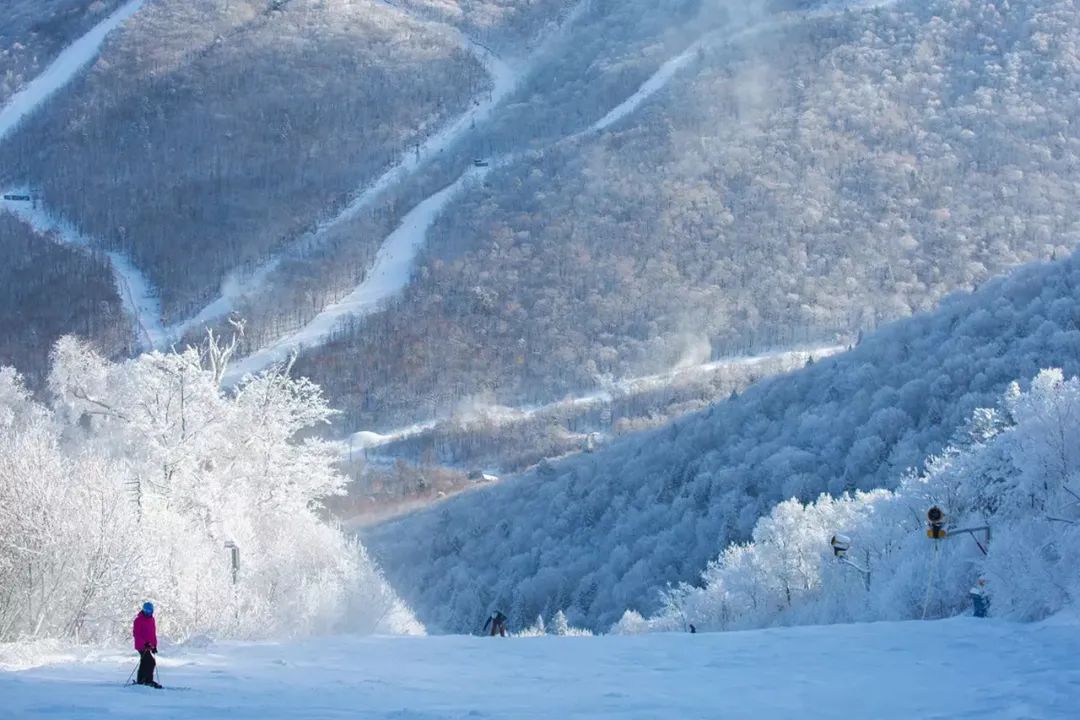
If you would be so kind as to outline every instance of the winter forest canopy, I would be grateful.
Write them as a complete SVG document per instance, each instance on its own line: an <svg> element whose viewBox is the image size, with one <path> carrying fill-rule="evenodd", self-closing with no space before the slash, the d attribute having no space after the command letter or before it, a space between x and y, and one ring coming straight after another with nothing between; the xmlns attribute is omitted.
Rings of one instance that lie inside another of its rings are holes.
<svg viewBox="0 0 1080 720"><path fill-rule="evenodd" d="M706 344L714 355L829 340L911 313L1028 260L1066 255L1075 245L1074 202L1076 9L1066 1L861 3L769 2L582 2L292 0L287 3L154 0L109 40L97 62L0 147L0 177L39 189L50 209L74 222L104 247L127 251L160 292L167 321L182 319L268 257L285 256L270 278L238 301L249 328L241 352L254 350L305 323L363 279L379 244L412 207L458 178L475 158L516 156L443 210L403 297L364 321L346 322L326 348L308 348L297 367L325 388L346 430L382 429L434 416L482 394L504 405L540 402L596 387L603 377L647 374L670 368L691 347ZM418 140L429 137L490 91L489 70L454 32L463 32L521 70L517 88L489 117L359 213L312 242L311 233ZM638 109L602 131L584 132L664 65L699 41L688 63ZM530 56L547 36L555 39L548 53Z"/></svg>
<svg viewBox="0 0 1080 720"><path fill-rule="evenodd" d="M756 524L751 543L731 546L702 573L703 588L682 585L666 594L662 613L648 624L630 612L620 621L619 630L682 629L690 622L703 629L721 630L788 624L808 624L950 616L963 613L970 604L969 591L983 578L995 615L1024 620L1040 620L1078 601L1080 588L1075 571L1080 556L1080 452L1073 440L1080 432L1080 377L1065 378L1060 370L1047 370L1034 377L1027 392L1013 382L996 406L976 410L948 451L932 459L925 473L907 475L895 491L860 492L835 498L825 495L805 506L794 499L780 504ZM984 546L987 534L959 535L949 542L926 539L922 512L934 505L948 508L955 527L991 527L993 540ZM838 563L824 540L841 531L853 540L849 554L861 567ZM927 589L927 567L937 570Z"/></svg>

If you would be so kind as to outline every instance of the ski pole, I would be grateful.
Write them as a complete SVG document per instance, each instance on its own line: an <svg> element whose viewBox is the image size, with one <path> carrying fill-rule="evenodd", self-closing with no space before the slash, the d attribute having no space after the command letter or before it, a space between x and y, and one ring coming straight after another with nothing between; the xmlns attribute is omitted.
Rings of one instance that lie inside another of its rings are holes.
<svg viewBox="0 0 1080 720"><path fill-rule="evenodd" d="M129 675L127 680L124 684L125 686L132 684L132 680L139 666L138 662L135 667Z"/></svg>

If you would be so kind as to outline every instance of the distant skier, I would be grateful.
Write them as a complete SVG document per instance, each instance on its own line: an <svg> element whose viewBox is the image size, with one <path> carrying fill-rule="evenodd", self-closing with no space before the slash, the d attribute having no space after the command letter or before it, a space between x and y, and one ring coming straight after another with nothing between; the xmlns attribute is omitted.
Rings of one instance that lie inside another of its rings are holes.
<svg viewBox="0 0 1080 720"><path fill-rule="evenodd" d="M975 586L972 587L969 593L973 603L973 616L977 618L988 618L990 603L989 593L986 587L986 580L983 578L979 578Z"/></svg>
<svg viewBox="0 0 1080 720"><path fill-rule="evenodd" d="M490 625L490 636L494 636L498 635L502 637L506 637L506 616L499 611L493 611L485 623L483 630L486 631Z"/></svg>
<svg viewBox="0 0 1080 720"><path fill-rule="evenodd" d="M155 608L151 602L146 602L139 613L134 618L132 629L134 648L140 653L140 661L137 673L136 684L159 688L163 687L153 679L156 666L156 661L153 656L157 653L156 623L153 616Z"/></svg>

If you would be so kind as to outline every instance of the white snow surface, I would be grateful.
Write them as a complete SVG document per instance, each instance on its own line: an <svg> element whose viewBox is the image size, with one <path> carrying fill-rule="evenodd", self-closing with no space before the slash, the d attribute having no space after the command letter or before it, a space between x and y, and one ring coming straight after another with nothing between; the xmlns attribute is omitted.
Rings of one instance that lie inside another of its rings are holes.
<svg viewBox="0 0 1080 720"><path fill-rule="evenodd" d="M134 652L72 651L53 658L53 664L0 674L1 715L14 720L53 718L89 720L120 718L191 720L361 719L434 720L469 718L612 718L629 719L752 718L756 720L872 719L876 720L1022 718L1072 718L1080 705L1080 672L1074 659L1080 650L1080 628L1074 622L1025 625L960 617L944 621L802 627L733 633L582 637L492 638L449 636L420 638L336 637L292 643L225 644L190 650L161 647L158 678L169 690L121 686L135 664Z"/></svg>
<svg viewBox="0 0 1080 720"><path fill-rule="evenodd" d="M49 66L22 89L11 97L0 111L0 141L12 131L24 118L32 113L55 92L69 83L80 71L94 60L108 35L141 8L145 0L130 0L61 52Z"/></svg>
<svg viewBox="0 0 1080 720"><path fill-rule="evenodd" d="M143 349L160 349L166 347L174 336L175 329L163 327L160 302L156 291L151 283L125 254L113 250L105 253L109 260L118 294L127 313L132 319L136 334ZM41 235L54 233L59 242L89 251L95 247L91 240L80 232L72 223L50 212L38 203L11 201L0 199L0 210L6 210L25 222ZM8 190L3 194L31 194L25 189Z"/></svg>

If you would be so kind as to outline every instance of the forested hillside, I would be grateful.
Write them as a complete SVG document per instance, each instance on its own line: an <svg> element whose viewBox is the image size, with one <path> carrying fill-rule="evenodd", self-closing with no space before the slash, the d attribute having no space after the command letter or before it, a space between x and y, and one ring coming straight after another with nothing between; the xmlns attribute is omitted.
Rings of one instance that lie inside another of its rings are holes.
<svg viewBox="0 0 1080 720"><path fill-rule="evenodd" d="M966 613L974 593L982 596L995 616L1028 621L1041 619L1074 605L1079 589L1074 569L1080 552L1076 483L1080 454L1073 439L1080 431L1080 379L1049 368L1023 383L1013 382L996 404L975 411L949 450L931 461L925 473L908 475L894 493L882 490L839 497L823 496L805 506L794 499L780 504L755 526L752 543L728 546L700 577L704 587L684 585L667 594L662 614L648 622L630 611L619 624L620 630L683 629L691 622L704 631L777 625L946 617ZM948 541L927 539L922 513L935 505L944 513ZM838 559L828 541L839 533L845 535L846 555ZM958 530L962 528L981 528L970 535Z"/></svg>
<svg viewBox="0 0 1080 720"><path fill-rule="evenodd" d="M972 288L1022 262L1067 256L1077 245L1080 96L1076 69L1080 16L1070 0L1017 3L892 0L730 2L685 0L448 0L150 0L112 34L92 64L0 144L0 177L7 187L29 187L38 202L103 248L119 251L160 293L162 337L170 339L236 312L246 323L241 347L256 371L301 350L295 371L316 380L340 410L337 431L383 431L445 417L476 402L512 407L543 405L603 389L605 383L666 371L685 362L795 347L824 347L929 307L952 290Z"/></svg>
<svg viewBox="0 0 1080 720"><path fill-rule="evenodd" d="M896 486L905 472L943 450L979 407L994 407L1009 382L1034 377L1042 367L1062 367L1067 376L1080 373L1080 254L1066 260L1024 268L1011 277L989 282L972 295L950 298L938 311L893 323L866 338L856 349L791 374L759 383L740 396L659 430L622 439L600 452L549 465L498 486L451 499L435 509L371 531L365 539L394 584L429 626L446 630L468 630L486 607L499 606L522 625L563 608L572 622L606 629L629 607L646 613L658 608L664 583L696 580L708 561L729 543L747 540L758 519L784 499L812 500L820 494Z"/></svg>
<svg viewBox="0 0 1080 720"><path fill-rule="evenodd" d="M129 254L160 288L167 320L183 319L217 292L227 272L260 260L309 229L414 142L463 108L489 81L476 59L444 32L419 22L380 1L302 0L276 4L253 0L214 1L159 0L149 3L114 36L94 67L0 148L5 174L35 187L49 207L74 221L88 235Z"/></svg>
<svg viewBox="0 0 1080 720"><path fill-rule="evenodd" d="M36 75L72 40L100 21L121 4L124 0L6 0L0 12L0 105Z"/></svg>
<svg viewBox="0 0 1080 720"><path fill-rule="evenodd" d="M513 147L513 132L545 148L494 170L486 181L449 206L430 232L406 295L384 312L350 326L299 366L321 381L361 428L424 406L426 415L478 393L494 392L500 402L541 401L597 384L597 377L657 371L675 364L688 345L705 344L718 354L834 337L928 308L950 290L971 287L1023 261L1064 255L1077 244L1076 168L1080 159L1075 61L1080 23L1074 4L1049 0L1031 3L904 2L874 10L718 20L685 69L634 114L602 131L557 140L599 118L664 59L690 44L693 22L680 33L658 33L647 55L619 62L609 40L625 30L611 20L632 12L609 6L586 15L565 54L543 72L537 72L484 138L497 150Z"/></svg>
<svg viewBox="0 0 1080 720"><path fill-rule="evenodd" d="M40 390L47 374L49 353L56 338L66 334L76 334L89 340L109 357L125 353L133 346L129 320L125 317L106 258L61 245L41 236L9 214L0 212L0 318L0 361L27 369L26 378L33 389Z"/></svg>
<svg viewBox="0 0 1080 720"><path fill-rule="evenodd" d="M568 0L531 0L527 3L514 0L385 0L391 4L404 9L413 14L456 27L468 36L485 45L496 49L500 54L513 55L521 52L521 42L528 43L537 37L568 4Z"/></svg>

